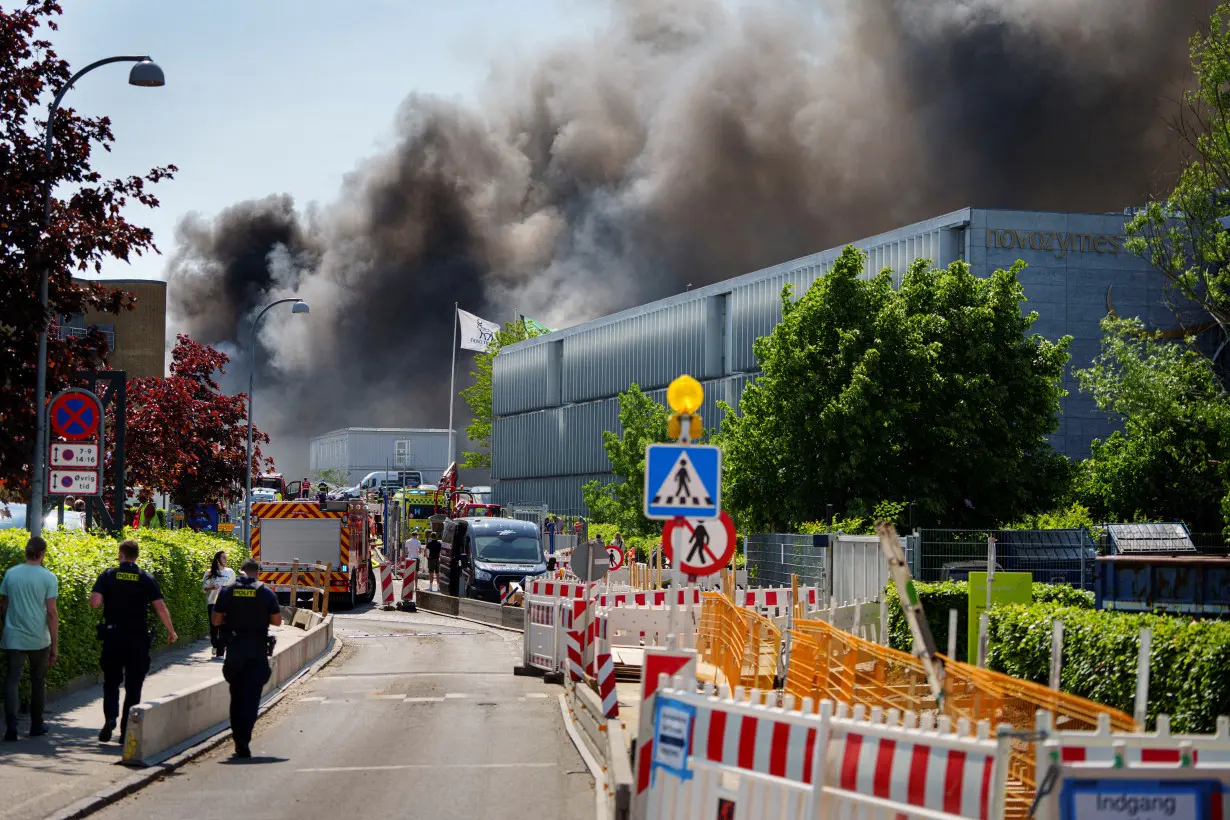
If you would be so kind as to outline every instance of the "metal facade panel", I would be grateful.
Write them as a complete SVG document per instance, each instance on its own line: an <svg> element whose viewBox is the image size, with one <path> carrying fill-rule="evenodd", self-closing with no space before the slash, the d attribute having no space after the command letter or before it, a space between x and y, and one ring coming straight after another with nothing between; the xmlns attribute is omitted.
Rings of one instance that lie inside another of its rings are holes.
<svg viewBox="0 0 1230 820"><path fill-rule="evenodd" d="M756 339L769 334L782 318L781 291L788 284L793 287L793 298L798 299L831 265L830 260L815 264L809 264L790 271L736 288L731 292L728 307L732 314L731 331L733 337L729 370L734 373L754 371L758 368L752 348Z"/></svg>
<svg viewBox="0 0 1230 820"><path fill-rule="evenodd" d="M617 323L599 326L563 339L563 375L562 396L564 403L579 402L614 396L634 382L645 388L662 387L681 373L702 373L705 365L706 302L702 297L651 312L631 316Z"/></svg>
<svg viewBox="0 0 1230 820"><path fill-rule="evenodd" d="M493 408L496 416L545 408L551 405L548 376L550 345L545 343L514 350L505 350L496 356L493 365L492 385L493 391Z"/></svg>
<svg viewBox="0 0 1230 820"><path fill-rule="evenodd" d="M492 479L521 478L543 476L557 473L560 460L565 449L563 445L563 407L543 410L495 419L493 424L492 447Z"/></svg>
<svg viewBox="0 0 1230 820"><path fill-rule="evenodd" d="M564 515L589 515L583 503L581 488L587 483L595 479L608 483L615 480L613 476L608 473L602 474L509 480L505 479L493 481L493 502L501 505L518 504L546 504L552 513Z"/></svg>

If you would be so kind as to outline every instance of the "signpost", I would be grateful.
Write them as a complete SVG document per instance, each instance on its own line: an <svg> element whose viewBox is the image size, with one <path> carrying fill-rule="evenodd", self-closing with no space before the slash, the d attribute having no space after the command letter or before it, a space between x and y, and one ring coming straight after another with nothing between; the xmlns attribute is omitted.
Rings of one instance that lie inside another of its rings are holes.
<svg viewBox="0 0 1230 820"><path fill-rule="evenodd" d="M92 391L72 387L53 397L48 409L48 422L52 435L64 440L49 442L48 465L48 495L92 496L101 494L103 457L103 411L101 401Z"/></svg>
<svg viewBox="0 0 1230 820"><path fill-rule="evenodd" d="M728 513L722 510L718 518L675 518L665 525L663 536L663 549L666 556L674 563L678 554L678 563L683 572L691 576L715 574L728 565L734 553L736 542L734 524Z"/></svg>
<svg viewBox="0 0 1230 820"><path fill-rule="evenodd" d="M988 600L992 605L1007 604L1032 604L1032 572L995 572L991 581L988 594L987 572L969 572L968 579L967 663L979 658L981 623L982 616L988 609ZM980 660L985 664L985 657Z"/></svg>

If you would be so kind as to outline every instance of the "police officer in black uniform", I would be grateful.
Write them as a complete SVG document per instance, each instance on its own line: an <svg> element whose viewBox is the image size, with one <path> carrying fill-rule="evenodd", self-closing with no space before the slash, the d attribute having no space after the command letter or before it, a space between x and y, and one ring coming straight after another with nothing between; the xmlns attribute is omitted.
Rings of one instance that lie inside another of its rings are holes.
<svg viewBox="0 0 1230 820"><path fill-rule="evenodd" d="M175 643L178 638L158 584L151 574L135 565L140 553L137 541L129 539L119 543L119 566L105 570L95 582L89 601L91 608L104 607L104 621L99 626L99 636L103 643L100 663L104 678L104 725L99 733L99 741L110 741L119 715L121 728L120 743L124 740L130 708L141 702L142 687L150 665L151 634L148 625L148 612L151 605L168 632L168 643ZM119 690L123 682L125 693L123 709L120 713Z"/></svg>
<svg viewBox="0 0 1230 820"><path fill-rule="evenodd" d="M218 596L212 616L214 625L225 627L222 634L228 648L222 672L230 687L230 719L235 749L236 758L251 758L249 746L253 729L258 715L261 692L271 673L268 657L272 648L267 628L282 624L281 609L275 592L258 581L259 562L250 558L242 566L242 574L233 585L225 588Z"/></svg>

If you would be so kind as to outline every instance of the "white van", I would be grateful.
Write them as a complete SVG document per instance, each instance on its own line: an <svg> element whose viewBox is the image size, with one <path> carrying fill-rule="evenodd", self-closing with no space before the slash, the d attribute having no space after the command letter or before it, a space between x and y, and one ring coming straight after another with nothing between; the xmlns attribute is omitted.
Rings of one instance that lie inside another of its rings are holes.
<svg viewBox="0 0 1230 820"><path fill-rule="evenodd" d="M422 472L415 470L399 470L397 471L377 471L367 474L360 483L358 488L361 493L386 489L396 490L406 487L416 488L422 484Z"/></svg>

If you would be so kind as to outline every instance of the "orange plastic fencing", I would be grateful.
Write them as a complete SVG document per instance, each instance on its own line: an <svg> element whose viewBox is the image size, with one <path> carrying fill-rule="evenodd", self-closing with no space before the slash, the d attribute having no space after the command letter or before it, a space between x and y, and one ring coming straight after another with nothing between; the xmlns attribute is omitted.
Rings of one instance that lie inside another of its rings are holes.
<svg viewBox="0 0 1230 820"><path fill-rule="evenodd" d="M774 688L782 639L781 632L772 621L750 610L737 606L728 598L720 593L706 593L703 597L697 644L700 660L713 666L720 672L724 683L732 688L740 686L750 689L770 690Z"/></svg>
<svg viewBox="0 0 1230 820"><path fill-rule="evenodd" d="M791 634L791 651L784 691L795 696L797 703L807 696L817 703L822 699L920 713L937 712L921 662L912 655L860 639L820 621L798 620ZM986 669L946 660L945 704L943 712L955 719L965 717L974 722L986 719L993 728L1006 723L1019 732L1033 731L1036 711L1044 708L1056 716L1056 724L1066 730L1096 730L1098 713L1109 714L1114 731L1134 732L1133 718L1119 710ZM1024 817L1035 789L1035 752L1033 743L1014 740L1009 767L1009 791L1006 817Z"/></svg>

